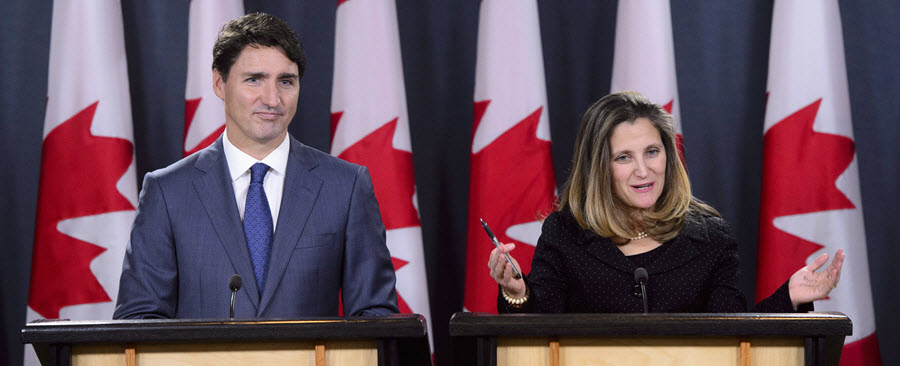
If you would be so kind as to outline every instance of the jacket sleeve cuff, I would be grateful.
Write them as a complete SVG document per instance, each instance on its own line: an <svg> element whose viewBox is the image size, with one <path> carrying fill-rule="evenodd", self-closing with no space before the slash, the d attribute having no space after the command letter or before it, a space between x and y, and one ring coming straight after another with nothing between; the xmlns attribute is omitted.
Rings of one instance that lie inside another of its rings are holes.
<svg viewBox="0 0 900 366"><path fill-rule="evenodd" d="M761 312L790 312L801 313L813 311L814 307L812 302L799 304L796 310L793 308L793 304L790 297L789 286L789 280L783 283L772 295L760 302L757 306L757 310Z"/></svg>

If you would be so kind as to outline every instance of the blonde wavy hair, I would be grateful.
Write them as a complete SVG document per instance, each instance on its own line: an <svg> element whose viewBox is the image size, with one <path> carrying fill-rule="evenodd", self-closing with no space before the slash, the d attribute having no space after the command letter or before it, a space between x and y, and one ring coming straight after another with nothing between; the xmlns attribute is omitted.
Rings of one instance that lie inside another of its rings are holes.
<svg viewBox="0 0 900 366"><path fill-rule="evenodd" d="M639 93L627 91L607 95L589 107L581 120L575 143L573 165L557 206L557 210L569 210L582 228L591 230L602 237L612 238L616 243L621 243L643 231L662 243L677 236L683 225L685 216L691 213L700 213L720 217L716 210L693 196L688 176L677 150L674 125L671 115ZM660 196L653 207L646 209L636 209L628 205L614 193L611 163L610 137L615 127L622 123L632 123L639 118L647 118L659 132L664 146L666 157L665 183Z"/></svg>

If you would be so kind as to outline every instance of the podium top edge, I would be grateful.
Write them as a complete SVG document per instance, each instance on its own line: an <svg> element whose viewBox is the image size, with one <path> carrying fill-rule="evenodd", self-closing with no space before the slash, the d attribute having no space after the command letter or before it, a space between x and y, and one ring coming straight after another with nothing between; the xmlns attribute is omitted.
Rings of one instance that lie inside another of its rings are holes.
<svg viewBox="0 0 900 366"><path fill-rule="evenodd" d="M135 320L67 320L63 319L43 320L26 324L21 333L22 343L67 343L73 339L83 342L115 342L226 341L258 341L324 339L354 339L427 338L426 319L420 314L396 314L391 316L368 317L317 317L290 319L157 319Z"/></svg>
<svg viewBox="0 0 900 366"><path fill-rule="evenodd" d="M568 318L568 317L606 319L615 318L671 319L774 319L795 319L850 320L847 316L840 312L830 312L784 313L664 313L650 313L646 314L638 313L530 313L498 314L482 312L473 312L461 311L453 314L451 321L455 318L502 317L512 318L521 317Z"/></svg>
<svg viewBox="0 0 900 366"><path fill-rule="evenodd" d="M836 312L787 313L661 313L641 314L637 313L619 314L598 313L536 314L497 314L458 312L450 320L450 336L631 336L846 336L852 334L852 322L846 315Z"/></svg>
<svg viewBox="0 0 900 366"><path fill-rule="evenodd" d="M395 314L384 316L333 317L274 318L270 319L146 319L92 320L50 319L37 319L26 324L26 328L31 327L39 327L89 325L130 326L151 326L163 324L192 325L233 325L244 326L286 324L347 324L358 323L389 322L393 324L400 323L425 322L424 316L417 314Z"/></svg>

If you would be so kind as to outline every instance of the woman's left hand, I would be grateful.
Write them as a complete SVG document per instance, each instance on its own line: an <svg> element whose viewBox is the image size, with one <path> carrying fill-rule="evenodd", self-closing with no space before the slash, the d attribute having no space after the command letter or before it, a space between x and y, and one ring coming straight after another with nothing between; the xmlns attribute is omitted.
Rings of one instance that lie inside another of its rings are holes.
<svg viewBox="0 0 900 366"><path fill-rule="evenodd" d="M827 297L831 291L835 288L840 279L841 269L844 258L843 250L839 249L835 254L834 258L826 269L817 273L815 271L822 267L828 260L828 254L824 253L817 257L814 262L802 268L793 274L789 281L789 292L792 303L795 309L801 304L807 303Z"/></svg>

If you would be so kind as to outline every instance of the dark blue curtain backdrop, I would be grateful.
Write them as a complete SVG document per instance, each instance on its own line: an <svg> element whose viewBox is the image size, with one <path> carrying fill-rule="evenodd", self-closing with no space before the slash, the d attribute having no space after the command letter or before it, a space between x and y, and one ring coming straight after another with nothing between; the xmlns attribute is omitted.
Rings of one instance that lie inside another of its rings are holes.
<svg viewBox="0 0 900 366"><path fill-rule="evenodd" d="M761 167L761 152L772 1L723 2L699 0L672 0L674 38L687 160L696 195L714 205L734 227L740 241L743 277L740 284L750 299L754 294ZM451 359L447 326L450 315L462 308L469 149L471 131L478 0L436 1L398 0L397 4L415 167L426 255L438 364L447 365ZM899 301L897 290L900 228L897 217L900 156L900 23L900 3L881 1L841 1L847 65L878 332L885 365L900 364L898 315L891 306ZM0 190L4 204L0 208L0 228L4 238L0 260L0 364L20 364L22 350L18 333L24 321L31 258L46 91L52 1L48 0L7 0L0 2ZM145 172L163 167L180 158L184 116L188 1L123 1L123 5L139 182ZM563 180L568 170L576 126L584 109L609 90L615 23L616 1L544 1L539 1L556 177ZM289 130L306 144L328 151L335 6L335 1L245 0L247 11L266 11L285 19L302 37L310 65L303 81L300 108Z"/></svg>

